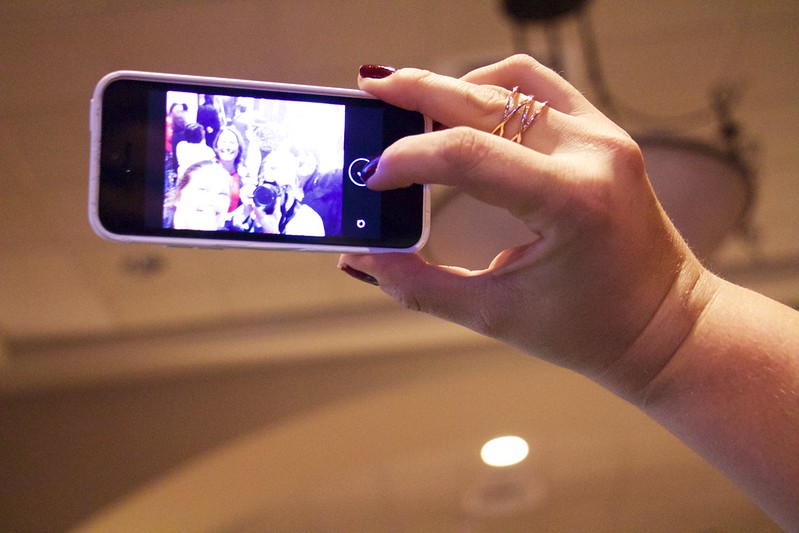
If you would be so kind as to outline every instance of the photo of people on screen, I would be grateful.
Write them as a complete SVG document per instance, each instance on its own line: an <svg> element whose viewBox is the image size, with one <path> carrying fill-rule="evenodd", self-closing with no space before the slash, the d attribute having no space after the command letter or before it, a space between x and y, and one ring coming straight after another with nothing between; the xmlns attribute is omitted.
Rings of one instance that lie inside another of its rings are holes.
<svg viewBox="0 0 799 533"><path fill-rule="evenodd" d="M164 211L163 224L165 228L313 236L336 236L341 234L345 109L343 105L323 103L169 91L166 98ZM226 206L217 214L223 193Z"/></svg>

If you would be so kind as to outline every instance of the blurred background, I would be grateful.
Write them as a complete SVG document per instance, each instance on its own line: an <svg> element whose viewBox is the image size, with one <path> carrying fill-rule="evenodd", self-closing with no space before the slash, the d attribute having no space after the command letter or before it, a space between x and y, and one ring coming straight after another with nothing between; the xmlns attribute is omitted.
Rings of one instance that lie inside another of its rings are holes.
<svg viewBox="0 0 799 533"><path fill-rule="evenodd" d="M378 290L337 272L335 255L244 251L205 251L107 243L92 234L87 222L89 100L95 83L110 70L133 69L354 88L360 63L423 67L456 76L524 49L551 64L637 136L705 147L678 156L656 142L646 160L664 162L662 175L652 176L668 210L697 244L703 228L716 232L700 253L718 273L795 307L799 301L799 108L794 100L799 84L799 3L788 1L594 0L578 12L551 18L511 11L503 2L336 0L262 1L140 0L64 2L7 0L0 5L0 473L0 530L7 531L589 531L768 531L778 529L725 478L638 411L584 379L450 324L399 308ZM477 209L448 191L436 191L429 258L483 266L496 238L489 222L465 236L456 234L452 221ZM511 434L525 438L531 451L519 465L497 468L482 463L479 449L489 438ZM681 164L710 147L720 165L689 182L708 184L699 195L687 190ZM488 248L487 256L459 257L465 245ZM698 209L682 211L687 198L699 199Z"/></svg>

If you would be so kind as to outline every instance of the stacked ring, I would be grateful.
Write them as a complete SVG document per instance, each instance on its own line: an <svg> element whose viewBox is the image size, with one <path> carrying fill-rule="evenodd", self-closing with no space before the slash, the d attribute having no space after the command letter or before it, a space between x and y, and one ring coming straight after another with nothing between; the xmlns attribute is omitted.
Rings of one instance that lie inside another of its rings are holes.
<svg viewBox="0 0 799 533"><path fill-rule="evenodd" d="M516 143L521 144L524 133L532 126L540 115L548 106L548 101L541 102L537 102L534 96L523 97L520 102L520 96L519 87L515 86L512 90L507 99L502 119L491 133L504 138L505 132L505 127L520 111L522 112L518 132L509 139Z"/></svg>

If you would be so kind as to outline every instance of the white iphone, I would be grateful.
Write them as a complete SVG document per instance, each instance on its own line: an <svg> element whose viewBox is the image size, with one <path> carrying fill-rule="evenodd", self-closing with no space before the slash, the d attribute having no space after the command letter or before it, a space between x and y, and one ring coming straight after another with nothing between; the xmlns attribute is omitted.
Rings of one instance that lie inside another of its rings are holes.
<svg viewBox="0 0 799 533"><path fill-rule="evenodd" d="M89 219L94 230L102 237L116 241L217 248L232 247L341 252L413 252L423 247L429 231L429 188L420 185L384 192L369 191L361 177L364 167L397 139L430 131L430 121L420 114L395 107L355 90L204 77L123 71L109 74L98 83L91 102L91 145Z"/></svg>

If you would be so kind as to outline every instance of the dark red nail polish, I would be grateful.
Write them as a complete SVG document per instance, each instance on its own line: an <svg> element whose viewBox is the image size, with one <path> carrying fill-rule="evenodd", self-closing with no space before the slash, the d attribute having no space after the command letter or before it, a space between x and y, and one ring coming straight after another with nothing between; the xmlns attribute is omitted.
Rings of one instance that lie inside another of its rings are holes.
<svg viewBox="0 0 799 533"><path fill-rule="evenodd" d="M365 183L373 176L377 169L380 161L380 155L367 163L362 169L360 175L361 180Z"/></svg>
<svg viewBox="0 0 799 533"><path fill-rule="evenodd" d="M378 280L372 276L349 266L350 265L343 264L338 268L350 276L358 280L375 286L379 286Z"/></svg>
<svg viewBox="0 0 799 533"><path fill-rule="evenodd" d="M381 79L385 78L396 72L395 68L388 66L367 64L369 65L362 65L359 70L359 74L362 78Z"/></svg>

